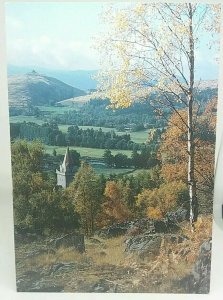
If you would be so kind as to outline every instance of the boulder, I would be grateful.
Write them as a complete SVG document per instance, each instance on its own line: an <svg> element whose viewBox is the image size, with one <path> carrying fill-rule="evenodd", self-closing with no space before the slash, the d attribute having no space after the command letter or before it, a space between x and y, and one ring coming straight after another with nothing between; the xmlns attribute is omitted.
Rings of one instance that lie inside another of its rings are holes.
<svg viewBox="0 0 223 300"><path fill-rule="evenodd" d="M210 281L211 261L211 249L212 247L211 240L205 242L201 245L198 257L195 263L194 268L192 274L194 278L195 282L196 292L200 294L204 294L209 293L210 285Z"/></svg>
<svg viewBox="0 0 223 300"><path fill-rule="evenodd" d="M137 236L133 236L125 241L125 245L126 245L125 251L130 252L134 252L136 253L142 258L159 255L162 242L166 242L172 244L178 244L183 242L187 238L184 236L179 235L175 234L142 234Z"/></svg>
<svg viewBox="0 0 223 300"><path fill-rule="evenodd" d="M126 223L120 223L112 225L106 228L104 228L94 233L100 237L105 238L111 238L126 234L127 231L130 225L127 221Z"/></svg>
<svg viewBox="0 0 223 300"><path fill-rule="evenodd" d="M192 271L189 275L177 282L176 281L177 285L184 289L185 292L188 293L205 294L209 293L210 286L210 282L211 260L211 240L207 240L209 241L206 241L201 245L200 250Z"/></svg>
<svg viewBox="0 0 223 300"><path fill-rule="evenodd" d="M186 220L188 220L188 210L187 210L184 208L179 208L175 211L169 212L166 214L166 218L167 218L169 222L176 223L176 224L182 222Z"/></svg>
<svg viewBox="0 0 223 300"><path fill-rule="evenodd" d="M78 251L78 252L83 253L85 250L84 234L67 234L54 240L50 242L50 245L56 248L65 247L71 247Z"/></svg>
<svg viewBox="0 0 223 300"><path fill-rule="evenodd" d="M159 254L161 245L162 239L161 235L151 234L149 235L143 235L135 236L130 238L125 241L126 247L125 251L130 252L134 252L138 254L141 258L145 258L147 256L155 255L155 256Z"/></svg>
<svg viewBox="0 0 223 300"><path fill-rule="evenodd" d="M157 233L174 233L178 231L179 230L179 226L175 223L170 221L166 218L159 220L153 220L154 224L154 231Z"/></svg>

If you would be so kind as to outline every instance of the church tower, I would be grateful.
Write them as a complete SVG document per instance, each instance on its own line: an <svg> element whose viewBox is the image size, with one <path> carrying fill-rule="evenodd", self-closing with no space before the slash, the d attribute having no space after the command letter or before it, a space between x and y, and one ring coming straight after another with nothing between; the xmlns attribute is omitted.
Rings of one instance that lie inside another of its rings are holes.
<svg viewBox="0 0 223 300"><path fill-rule="evenodd" d="M69 185L73 178L74 174L76 170L73 160L68 147L65 154L63 162L60 166L60 170L56 170L57 178L57 185L62 187L65 188Z"/></svg>

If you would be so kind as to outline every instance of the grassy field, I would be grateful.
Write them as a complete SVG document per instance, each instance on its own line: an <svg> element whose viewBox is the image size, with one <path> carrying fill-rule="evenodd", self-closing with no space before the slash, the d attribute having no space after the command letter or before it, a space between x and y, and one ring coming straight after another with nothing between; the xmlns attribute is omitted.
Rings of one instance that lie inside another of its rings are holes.
<svg viewBox="0 0 223 300"><path fill-rule="evenodd" d="M101 127L93 126L78 126L81 128L85 130L89 128L89 129L93 128L94 130L98 130L101 128L103 132L106 132L115 131L117 135L123 135L127 133L131 135L131 140L136 143L146 143L148 135L149 129L137 132L132 132L118 131L114 128ZM13 116L11 117L10 118L10 122L13 123L18 123L26 121L27 122L33 122L40 125L44 123L44 121L37 118L33 116ZM62 108L56 107L48 107L40 106L41 110L46 111L48 111L54 113L62 113L63 111L68 109L63 107ZM62 132L66 133L69 126L72 126L70 125L58 125L59 128Z"/></svg>
<svg viewBox="0 0 223 300"><path fill-rule="evenodd" d="M114 128L101 127L91 126L79 126L79 128L81 128L85 130L89 128L89 129L93 128L94 130L98 130L101 128L103 132L105 132L116 131L114 132L118 135L130 134L131 138L132 141L136 143L146 143L148 137L148 133L149 129L137 132L132 132L118 131ZM67 128L71 125L59 125L60 130L63 132L67 132Z"/></svg>
<svg viewBox="0 0 223 300"><path fill-rule="evenodd" d="M68 108L69 107L60 106L62 107L56 106L37 106L40 111L47 112L53 114L61 114L65 112L67 112L72 110L76 110L79 108L75 106L73 106L75 107L71 106Z"/></svg>
<svg viewBox="0 0 223 300"><path fill-rule="evenodd" d="M71 149L75 150L80 153L81 157L102 158L104 153L104 149L89 148L79 147L68 147ZM57 154L61 154L64 155L66 151L66 147L53 146L45 145L46 154L47 153L52 154L54 148L56 150ZM112 150L112 154L115 155L120 152L128 156L129 158L131 155L132 151L128 150Z"/></svg>
<svg viewBox="0 0 223 300"><path fill-rule="evenodd" d="M37 117L31 116L26 116L20 115L22 116L11 116L10 119L10 123L20 123L25 121L26 122L32 122L40 125L44 123L45 122L41 120L36 118Z"/></svg>
<svg viewBox="0 0 223 300"><path fill-rule="evenodd" d="M113 168L100 168L96 167L93 169L97 172L96 173L100 175L100 174L104 174L105 176L106 177L110 175L117 174L117 175L124 174L122 175L126 174L131 174L134 172L134 169L129 169L131 168L127 169L123 168L119 169Z"/></svg>

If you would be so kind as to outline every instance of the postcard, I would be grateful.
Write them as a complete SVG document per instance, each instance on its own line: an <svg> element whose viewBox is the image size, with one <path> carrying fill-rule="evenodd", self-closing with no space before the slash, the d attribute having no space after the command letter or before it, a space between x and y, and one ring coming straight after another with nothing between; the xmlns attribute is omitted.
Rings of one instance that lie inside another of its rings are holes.
<svg viewBox="0 0 223 300"><path fill-rule="evenodd" d="M150 293L208 294L210 285L215 151L220 37L220 4L197 3L103 2L8 2L5 6L6 18L8 84L13 192L14 226L17 292Z"/></svg>

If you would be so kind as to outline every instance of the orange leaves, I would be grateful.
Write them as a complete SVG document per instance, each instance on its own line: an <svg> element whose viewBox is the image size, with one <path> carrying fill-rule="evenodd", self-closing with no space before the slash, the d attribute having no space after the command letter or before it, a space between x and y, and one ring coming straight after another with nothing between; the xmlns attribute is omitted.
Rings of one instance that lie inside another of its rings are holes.
<svg viewBox="0 0 223 300"><path fill-rule="evenodd" d="M180 180L187 181L187 164L188 160L187 145L187 113L183 110L179 110L178 113L175 113L170 117L167 130L162 137L163 142L160 147L158 154L162 162L161 175L165 180L166 182L170 182L174 180ZM196 127L194 127L195 158L195 178L198 185L207 185L211 186L213 178L214 158L215 122L216 124L216 97L208 103L203 113L196 117L195 112L193 117L196 122Z"/></svg>
<svg viewBox="0 0 223 300"><path fill-rule="evenodd" d="M143 207L147 208L147 216L155 215L157 218L163 216L169 211L175 208L176 206L180 196L186 189L186 185L181 181L173 181L167 183L161 184L159 188L156 188L152 190L146 189L144 189L142 193L140 193L137 197L137 205L143 208Z"/></svg>
<svg viewBox="0 0 223 300"><path fill-rule="evenodd" d="M131 216L131 213L128 208L126 204L123 200L123 188L120 183L116 183L115 181L108 181L105 188L104 196L106 197L106 201L104 204L104 211L111 219L115 219L117 221L123 221L127 219Z"/></svg>
<svg viewBox="0 0 223 300"><path fill-rule="evenodd" d="M161 208L155 207L157 208L153 207L148 207L147 212L148 219L149 218L158 220L156 219L160 219L163 218L163 215L160 209Z"/></svg>

